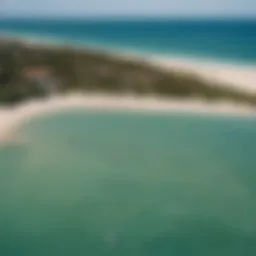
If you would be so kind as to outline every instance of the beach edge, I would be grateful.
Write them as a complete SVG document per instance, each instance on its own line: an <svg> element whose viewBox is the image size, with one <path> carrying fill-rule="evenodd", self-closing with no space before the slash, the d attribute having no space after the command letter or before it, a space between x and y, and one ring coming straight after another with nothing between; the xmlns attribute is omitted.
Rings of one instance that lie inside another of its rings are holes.
<svg viewBox="0 0 256 256"><path fill-rule="evenodd" d="M60 112L64 112L73 109L94 110L104 112L131 112L154 113L165 113L172 114L176 113L181 114L216 115L250 117L256 116L256 112L254 107L238 104L232 102L224 101L212 102L210 103L201 99L194 100L184 99L168 99L153 97L141 97L128 95L126 96L101 94L91 94L73 93L73 94L54 96L47 99L27 101L16 107L0 107L0 144L12 139L12 134L27 121L39 116L53 114Z"/></svg>

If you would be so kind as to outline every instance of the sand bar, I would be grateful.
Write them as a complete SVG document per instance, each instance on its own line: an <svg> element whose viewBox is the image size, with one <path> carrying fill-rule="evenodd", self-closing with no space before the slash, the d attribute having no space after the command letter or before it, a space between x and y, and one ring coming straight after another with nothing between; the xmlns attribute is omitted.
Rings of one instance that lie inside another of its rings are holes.
<svg viewBox="0 0 256 256"><path fill-rule="evenodd" d="M19 127L27 121L36 116L47 114L50 114L76 108L87 110L112 111L148 112L175 113L188 113L208 115L228 115L256 117L256 112L255 108L250 107L227 102L222 102L208 103L202 100L194 100L162 99L151 97L120 96L96 94L92 95L71 94L69 95L55 96L49 99L29 101L17 107L8 108L4 107L0 108L0 141L8 141Z"/></svg>

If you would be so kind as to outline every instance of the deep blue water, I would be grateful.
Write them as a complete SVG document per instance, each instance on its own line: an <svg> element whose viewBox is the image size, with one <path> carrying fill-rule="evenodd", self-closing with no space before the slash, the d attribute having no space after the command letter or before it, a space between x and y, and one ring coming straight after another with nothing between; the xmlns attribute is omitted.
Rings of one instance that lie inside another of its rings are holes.
<svg viewBox="0 0 256 256"><path fill-rule="evenodd" d="M0 148L0 256L82 256L87 255L100 256L105 255L128 256L256 256L256 118L220 117L206 117L179 115L120 113L100 113L77 111L73 111L56 115L41 117L31 121L20 130L24 144Z"/></svg>
<svg viewBox="0 0 256 256"><path fill-rule="evenodd" d="M52 19L2 19L0 22L0 31L6 31L22 35L26 35L51 38L59 40L64 40L70 43L90 43L101 48L110 48L116 50L131 50L146 53L150 53L164 55L175 55L184 57L212 59L235 63L252 64L256 64L256 20L153 20L101 20L63 19L56 20Z"/></svg>

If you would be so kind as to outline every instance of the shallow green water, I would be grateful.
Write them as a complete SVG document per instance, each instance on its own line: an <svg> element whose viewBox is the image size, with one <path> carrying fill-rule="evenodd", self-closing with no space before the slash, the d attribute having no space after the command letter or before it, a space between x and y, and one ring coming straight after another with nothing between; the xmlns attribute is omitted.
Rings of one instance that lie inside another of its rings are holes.
<svg viewBox="0 0 256 256"><path fill-rule="evenodd" d="M102 255L174 255L217 256L256 255L256 119L168 115L109 113L97 113L78 111L35 119L21 129L21 134L25 140L21 145L0 148L0 252L1 256Z"/></svg>

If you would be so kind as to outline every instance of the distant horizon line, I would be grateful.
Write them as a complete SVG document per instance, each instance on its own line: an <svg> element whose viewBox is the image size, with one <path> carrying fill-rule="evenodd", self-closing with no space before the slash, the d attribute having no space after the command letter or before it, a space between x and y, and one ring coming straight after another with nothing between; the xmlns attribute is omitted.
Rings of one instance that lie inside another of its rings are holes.
<svg viewBox="0 0 256 256"><path fill-rule="evenodd" d="M256 21L256 15L249 15L245 16L241 15L229 15L231 14L223 15L144 15L88 15L35 15L7 15L0 12L0 20L15 20L15 19L19 20L21 19L26 20L33 19L40 20L44 19L55 20L70 19L75 20L118 20L116 21L123 20L251 20Z"/></svg>

